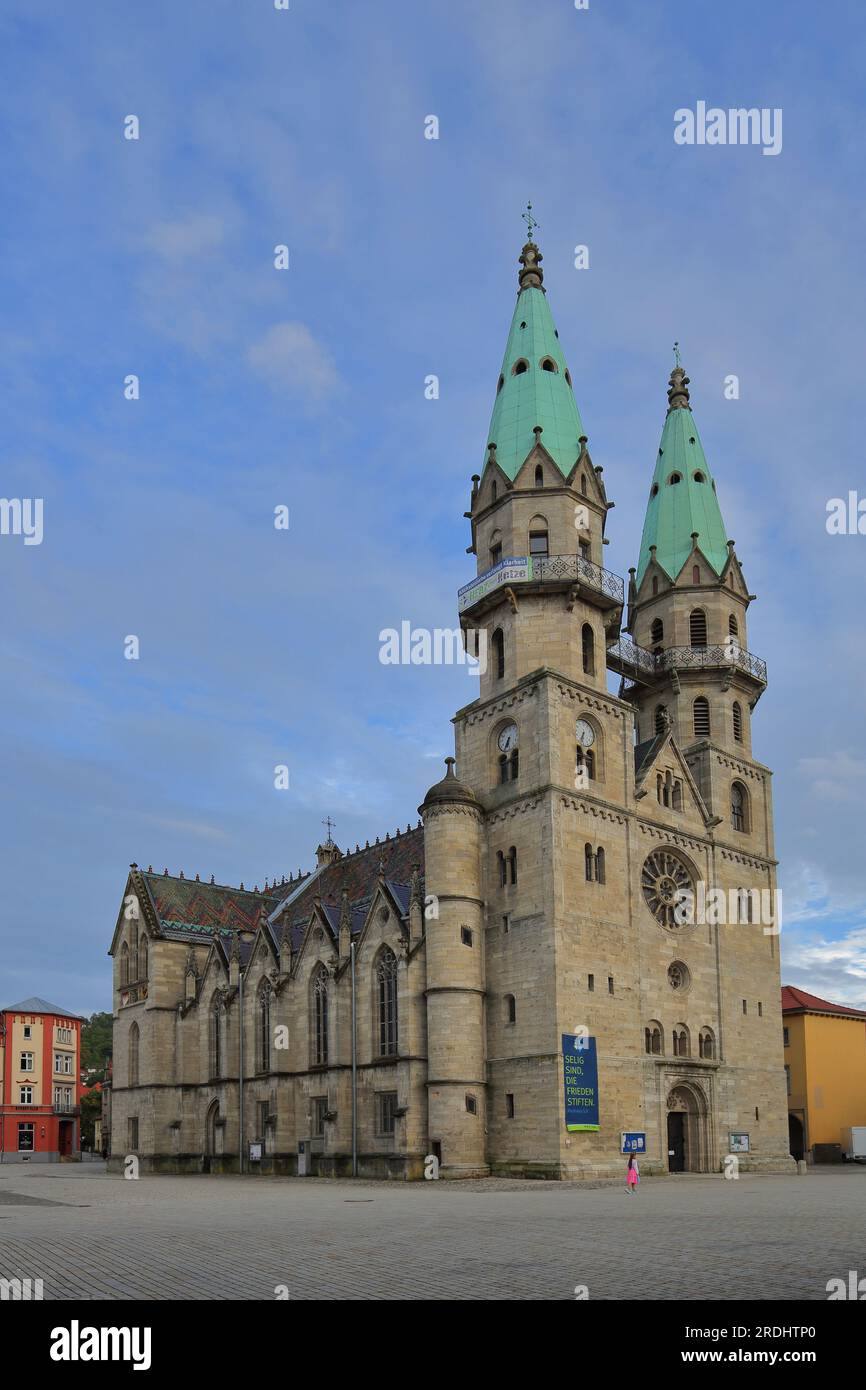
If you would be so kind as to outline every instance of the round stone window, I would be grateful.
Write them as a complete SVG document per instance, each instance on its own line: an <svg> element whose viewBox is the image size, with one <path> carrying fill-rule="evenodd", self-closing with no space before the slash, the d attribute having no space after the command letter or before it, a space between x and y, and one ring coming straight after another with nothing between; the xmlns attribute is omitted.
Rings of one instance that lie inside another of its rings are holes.
<svg viewBox="0 0 866 1390"><path fill-rule="evenodd" d="M690 973L687 967L683 962L675 961L670 964L667 971L668 982L672 989L681 992L687 990L690 983Z"/></svg>
<svg viewBox="0 0 866 1390"><path fill-rule="evenodd" d="M682 860L667 850L657 850L650 854L645 861L642 869L641 884L645 902L659 923L668 929L679 930L685 925L682 899L680 895L684 892L694 892L692 877Z"/></svg>

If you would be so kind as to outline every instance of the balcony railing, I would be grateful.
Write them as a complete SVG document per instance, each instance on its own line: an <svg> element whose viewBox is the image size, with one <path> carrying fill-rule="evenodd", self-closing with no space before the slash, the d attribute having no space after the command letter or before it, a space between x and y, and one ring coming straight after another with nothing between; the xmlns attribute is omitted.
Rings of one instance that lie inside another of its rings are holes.
<svg viewBox="0 0 866 1390"><path fill-rule="evenodd" d="M742 648L734 642L702 647L670 647L656 654L641 647L630 638L622 637L608 647L609 666L628 677L650 679L669 670L719 668L734 668L744 672L763 684L767 684L767 666L765 661Z"/></svg>
<svg viewBox="0 0 866 1390"><path fill-rule="evenodd" d="M460 612L474 605L500 587L531 583L580 583L604 596L614 604L622 605L624 601L624 582L621 577L597 565L578 554L517 556L501 560L489 570L479 575L458 591L458 605Z"/></svg>
<svg viewBox="0 0 866 1390"><path fill-rule="evenodd" d="M70 1103L56 1103L52 1105L52 1113L59 1116L68 1117L77 1117L80 1113L80 1106Z"/></svg>

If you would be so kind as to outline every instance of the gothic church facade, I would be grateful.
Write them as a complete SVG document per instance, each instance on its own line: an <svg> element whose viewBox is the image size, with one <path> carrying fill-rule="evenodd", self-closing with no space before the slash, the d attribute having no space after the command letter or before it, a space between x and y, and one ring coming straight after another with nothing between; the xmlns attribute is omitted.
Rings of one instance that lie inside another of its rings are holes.
<svg viewBox="0 0 866 1390"><path fill-rule="evenodd" d="M135 1153L144 1171L257 1171L421 1177L434 1156L442 1176L521 1175L594 1178L622 1171L622 1134L643 1135L643 1171L718 1171L732 1149L746 1168L790 1167L784 1073L770 771L753 757L751 720L767 679L764 663L749 652L746 619L752 596L724 524L679 361L673 372L638 560L626 584L603 565L609 500L600 465L594 466L543 282L540 250L532 240L522 248L517 300L497 388L483 470L473 477L469 514L477 575L458 596L461 627L486 634L488 657L477 698L454 716L456 756L419 806L420 824L350 853L326 840L311 873L249 891L131 868L111 945L114 973L114 1071L111 1106L111 1164ZM597 1128L569 1128L564 1092L568 1037L590 1039L597 1065Z"/></svg>

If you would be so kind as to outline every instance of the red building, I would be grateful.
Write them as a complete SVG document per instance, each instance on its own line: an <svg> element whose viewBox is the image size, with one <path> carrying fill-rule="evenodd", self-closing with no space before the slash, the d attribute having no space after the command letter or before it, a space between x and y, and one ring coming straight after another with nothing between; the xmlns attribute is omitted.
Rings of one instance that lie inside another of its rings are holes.
<svg viewBox="0 0 866 1390"><path fill-rule="evenodd" d="M49 1162L78 1157L80 1150L79 1097L80 1085L80 1034L82 1019L36 996L0 1009L0 1162Z"/></svg>

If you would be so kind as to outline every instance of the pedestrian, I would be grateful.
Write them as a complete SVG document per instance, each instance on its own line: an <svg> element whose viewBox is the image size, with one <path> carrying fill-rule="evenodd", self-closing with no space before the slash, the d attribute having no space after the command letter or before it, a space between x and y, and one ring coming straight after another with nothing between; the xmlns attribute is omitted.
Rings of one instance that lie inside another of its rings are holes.
<svg viewBox="0 0 866 1390"><path fill-rule="evenodd" d="M637 1162L633 1154L629 1156L626 1181L627 1185L627 1193L632 1196L635 1192L639 1181L639 1171Z"/></svg>

